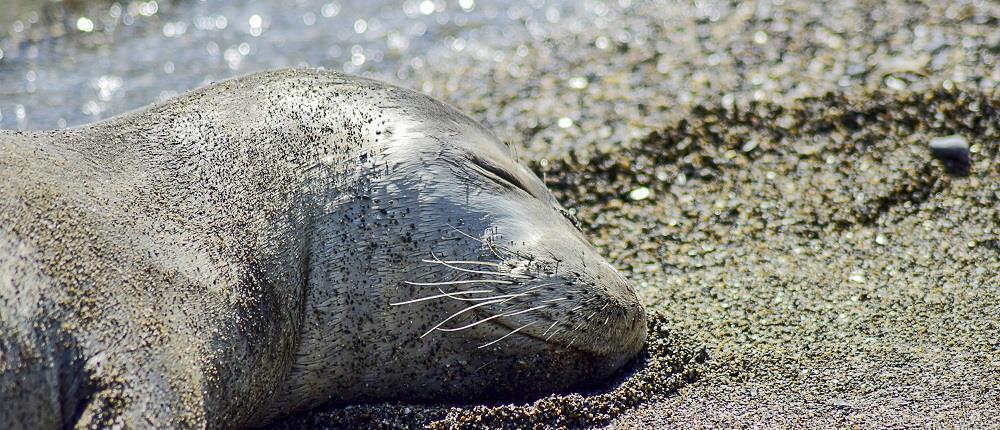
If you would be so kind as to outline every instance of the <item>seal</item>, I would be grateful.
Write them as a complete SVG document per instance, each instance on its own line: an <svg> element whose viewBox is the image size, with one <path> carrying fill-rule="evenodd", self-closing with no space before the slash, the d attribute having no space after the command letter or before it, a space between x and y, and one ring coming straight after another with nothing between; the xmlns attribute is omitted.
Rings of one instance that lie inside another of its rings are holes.
<svg viewBox="0 0 1000 430"><path fill-rule="evenodd" d="M78 128L44 132L0 132L0 405L0 427L8 429L74 427L191 427L234 428L264 424L277 417L325 403L343 404L397 400L426 402L516 399L567 389L605 379L640 351L646 336L644 310L629 282L599 255L546 187L489 131L456 110L419 93L366 79L320 70L278 70L223 81L137 111Z"/></svg>

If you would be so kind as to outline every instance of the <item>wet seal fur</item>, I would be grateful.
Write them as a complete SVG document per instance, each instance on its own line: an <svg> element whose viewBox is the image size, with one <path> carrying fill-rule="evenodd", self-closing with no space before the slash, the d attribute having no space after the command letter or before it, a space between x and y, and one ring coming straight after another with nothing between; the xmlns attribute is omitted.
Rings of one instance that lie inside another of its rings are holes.
<svg viewBox="0 0 1000 430"><path fill-rule="evenodd" d="M646 337L644 311L629 283L592 248L541 181L513 157L507 147L470 118L422 94L366 79L319 70L280 70L223 81L154 106L80 128L48 132L0 132L0 405L0 428L111 427L245 427L321 404L395 400L422 401L522 398L601 380L637 354Z"/></svg>

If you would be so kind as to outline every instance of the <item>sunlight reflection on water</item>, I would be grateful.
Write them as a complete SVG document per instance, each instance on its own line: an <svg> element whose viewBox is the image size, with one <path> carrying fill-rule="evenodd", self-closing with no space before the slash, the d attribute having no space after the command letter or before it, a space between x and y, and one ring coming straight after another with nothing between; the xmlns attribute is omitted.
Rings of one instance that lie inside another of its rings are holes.
<svg viewBox="0 0 1000 430"><path fill-rule="evenodd" d="M23 16L0 24L0 128L47 129L78 125L130 110L212 81L264 69L301 66L319 66L382 79L429 91L426 83L411 81L415 71L425 67L445 68L448 55L472 55L481 61L502 63L517 50L513 40L545 37L545 26L578 12L599 15L608 7L603 2L527 1L359 0L215 1L193 0L113 2L95 0L82 7L35 11L26 6Z"/></svg>

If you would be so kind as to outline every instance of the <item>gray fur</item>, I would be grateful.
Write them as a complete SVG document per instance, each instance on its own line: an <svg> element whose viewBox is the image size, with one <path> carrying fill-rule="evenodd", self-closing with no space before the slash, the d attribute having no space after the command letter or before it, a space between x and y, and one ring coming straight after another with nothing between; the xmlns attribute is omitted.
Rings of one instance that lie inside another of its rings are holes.
<svg viewBox="0 0 1000 430"><path fill-rule="evenodd" d="M224 81L159 104L98 123L64 131L28 133L0 131L0 406L0 427L7 429L73 427L244 427L327 402L464 400L529 396L608 376L636 353L645 339L644 313L631 287L582 237L541 182L490 133L461 113L425 96L381 83L327 71L282 69Z"/></svg>

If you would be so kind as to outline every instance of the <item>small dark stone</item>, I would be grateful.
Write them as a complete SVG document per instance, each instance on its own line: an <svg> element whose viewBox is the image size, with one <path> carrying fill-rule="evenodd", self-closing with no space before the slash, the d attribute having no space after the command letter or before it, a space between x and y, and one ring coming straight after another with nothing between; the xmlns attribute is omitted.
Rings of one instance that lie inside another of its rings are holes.
<svg viewBox="0 0 1000 430"><path fill-rule="evenodd" d="M828 401L828 404L832 406L836 409L842 410L851 409L853 408L853 405L848 401L844 399L838 398L833 398Z"/></svg>
<svg viewBox="0 0 1000 430"><path fill-rule="evenodd" d="M951 135L932 139L928 144L934 156L943 162L949 173L963 175L967 174L970 166L969 149L968 141L962 135Z"/></svg>

